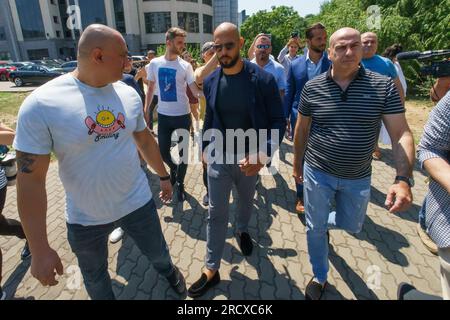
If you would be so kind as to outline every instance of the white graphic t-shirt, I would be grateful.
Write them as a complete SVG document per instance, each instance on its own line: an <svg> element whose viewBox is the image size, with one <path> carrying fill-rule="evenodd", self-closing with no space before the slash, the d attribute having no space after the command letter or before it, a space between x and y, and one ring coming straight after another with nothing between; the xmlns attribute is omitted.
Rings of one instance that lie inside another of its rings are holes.
<svg viewBox="0 0 450 320"><path fill-rule="evenodd" d="M168 116L182 116L190 113L189 101L186 92L187 86L195 82L193 69L191 65L179 57L173 61L166 60L164 56L162 56L152 60L147 69L148 80L156 83L156 91L158 95L158 113Z"/></svg>
<svg viewBox="0 0 450 320"><path fill-rule="evenodd" d="M141 99L134 89L120 82L114 83L101 88L94 88L82 83L70 74L59 77L38 88L26 99L20 109L15 140L13 145L16 150L37 155L46 155L54 151L58 159L60 177L66 193L66 218L69 224L78 224L86 226L107 224L118 220L140 208L150 201L152 197L146 176L141 168L137 150L132 133L143 131L146 127L144 119Z"/></svg>

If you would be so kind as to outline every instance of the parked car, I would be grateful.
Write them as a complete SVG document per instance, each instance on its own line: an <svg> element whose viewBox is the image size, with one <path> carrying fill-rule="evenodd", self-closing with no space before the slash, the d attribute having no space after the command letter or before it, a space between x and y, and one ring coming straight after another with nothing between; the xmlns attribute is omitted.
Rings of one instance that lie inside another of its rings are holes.
<svg viewBox="0 0 450 320"><path fill-rule="evenodd" d="M69 62L63 63L60 67L55 69L55 71L59 71L65 73L71 72L75 70L77 67L77 61L71 61Z"/></svg>
<svg viewBox="0 0 450 320"><path fill-rule="evenodd" d="M28 65L32 65L34 63L30 62L15 62L8 64L15 67L18 69L20 69L20 68Z"/></svg>
<svg viewBox="0 0 450 320"><path fill-rule="evenodd" d="M28 83L39 84L43 84L63 74L63 73L58 71L54 71L44 66L36 65L27 65L13 72L10 72L9 77L10 82L14 82L17 87L20 87Z"/></svg>
<svg viewBox="0 0 450 320"><path fill-rule="evenodd" d="M8 64L0 64L0 81L7 81L9 78L9 73L13 71L16 71L17 69L16 67Z"/></svg>
<svg viewBox="0 0 450 320"><path fill-rule="evenodd" d="M61 64L53 60L47 59L45 60L31 60L30 62L34 63L35 64L44 66L50 68L60 68L61 66Z"/></svg>
<svg viewBox="0 0 450 320"><path fill-rule="evenodd" d="M133 55L132 54L131 59L134 62L138 62L146 60L146 56L140 55Z"/></svg>

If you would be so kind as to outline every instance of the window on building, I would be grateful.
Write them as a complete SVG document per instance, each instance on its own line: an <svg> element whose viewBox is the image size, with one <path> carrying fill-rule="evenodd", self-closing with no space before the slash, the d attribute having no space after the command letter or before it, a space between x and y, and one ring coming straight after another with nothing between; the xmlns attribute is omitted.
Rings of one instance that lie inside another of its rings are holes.
<svg viewBox="0 0 450 320"><path fill-rule="evenodd" d="M0 51L0 60L11 60L11 56L9 52L4 51Z"/></svg>
<svg viewBox="0 0 450 320"><path fill-rule="evenodd" d="M40 7L39 0L16 0L16 5L17 9L24 39L46 39L44 26Z"/></svg>
<svg viewBox="0 0 450 320"><path fill-rule="evenodd" d="M0 27L0 41L5 41L6 39L6 34L5 29L4 27Z"/></svg>
<svg viewBox="0 0 450 320"><path fill-rule="evenodd" d="M191 2L199 3L198 2L198 0L176 0L178 1Z"/></svg>
<svg viewBox="0 0 450 320"><path fill-rule="evenodd" d="M113 5L114 3L114 9L116 26L116 30L120 32L121 33L126 33L125 18L124 8L123 4L123 0L114 0Z"/></svg>
<svg viewBox="0 0 450 320"><path fill-rule="evenodd" d="M212 6L212 0L202 0L202 3L206 5Z"/></svg>
<svg viewBox="0 0 450 320"><path fill-rule="evenodd" d="M199 33L199 17L198 13L184 12L178 12L178 26L188 32L195 33Z"/></svg>
<svg viewBox="0 0 450 320"><path fill-rule="evenodd" d="M59 24L59 21L57 16L53 16L53 20L55 24Z"/></svg>
<svg viewBox="0 0 450 320"><path fill-rule="evenodd" d="M61 38L61 32L57 30L56 32L56 36L57 38Z"/></svg>
<svg viewBox="0 0 450 320"><path fill-rule="evenodd" d="M212 34L213 32L213 17L209 15L203 14L203 33Z"/></svg>
<svg viewBox="0 0 450 320"><path fill-rule="evenodd" d="M81 12L81 17L83 29L91 24L96 23L107 24L105 5L104 1L78 0ZM74 4L74 0L69 0L72 5Z"/></svg>
<svg viewBox="0 0 450 320"><path fill-rule="evenodd" d="M165 33L171 26L171 13L169 12L149 12L144 14L145 18L146 33Z"/></svg>
<svg viewBox="0 0 450 320"><path fill-rule="evenodd" d="M49 58L49 53L48 49L37 49L35 50L29 50L27 51L29 60L41 60L45 58Z"/></svg>

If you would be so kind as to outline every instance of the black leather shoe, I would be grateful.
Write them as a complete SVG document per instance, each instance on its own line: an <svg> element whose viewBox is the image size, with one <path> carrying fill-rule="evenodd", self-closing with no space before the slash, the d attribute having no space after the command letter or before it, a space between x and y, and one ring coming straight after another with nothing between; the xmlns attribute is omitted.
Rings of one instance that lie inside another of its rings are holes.
<svg viewBox="0 0 450 320"><path fill-rule="evenodd" d="M322 296L325 291L327 284L327 282L323 285L313 280L315 279L313 277L308 284L305 291L305 300L320 300Z"/></svg>
<svg viewBox="0 0 450 320"><path fill-rule="evenodd" d="M401 282L398 288L397 297L398 300L405 300L405 295L409 292L416 289L415 287L409 284L403 282Z"/></svg>
<svg viewBox="0 0 450 320"><path fill-rule="evenodd" d="M207 276L203 273L199 280L194 283L188 290L188 296L192 298L197 298L203 295L211 288L220 283L220 276L219 271L216 271L215 275L213 277L210 281L207 280Z"/></svg>
<svg viewBox="0 0 450 320"><path fill-rule="evenodd" d="M178 198L178 202L184 202L186 199L186 193L184 188L184 184L177 183L179 184L177 184L178 196L177 194Z"/></svg>
<svg viewBox="0 0 450 320"><path fill-rule="evenodd" d="M21 255L21 259L24 260L31 256L31 251L30 253L28 242L26 242L24 248L22 250Z"/></svg>
<svg viewBox="0 0 450 320"><path fill-rule="evenodd" d="M209 195L207 194L203 197L202 204L202 205L206 207L209 206Z"/></svg>
<svg viewBox="0 0 450 320"><path fill-rule="evenodd" d="M249 256L252 254L253 246L252 240L249 234L245 232L243 232L243 233L239 235L239 244L241 251L244 256Z"/></svg>
<svg viewBox="0 0 450 320"><path fill-rule="evenodd" d="M184 277L177 267L174 266L174 270L172 274L167 279L170 285L173 289L174 291L180 295L181 295L186 292L186 285Z"/></svg>

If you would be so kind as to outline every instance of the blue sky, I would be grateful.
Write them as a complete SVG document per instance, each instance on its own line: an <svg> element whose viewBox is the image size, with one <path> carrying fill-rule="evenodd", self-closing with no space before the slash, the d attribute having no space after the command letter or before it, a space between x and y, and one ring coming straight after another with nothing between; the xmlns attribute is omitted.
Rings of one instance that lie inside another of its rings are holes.
<svg viewBox="0 0 450 320"><path fill-rule="evenodd" d="M246 10L248 15L253 14L260 10L269 10L273 6L277 6L284 5L294 7L295 10L299 12L300 16L304 16L308 14L315 14L319 13L320 5L325 0L238 0L239 4L239 11Z"/></svg>

